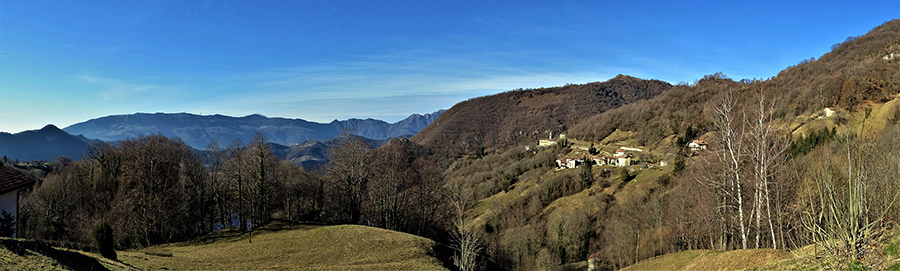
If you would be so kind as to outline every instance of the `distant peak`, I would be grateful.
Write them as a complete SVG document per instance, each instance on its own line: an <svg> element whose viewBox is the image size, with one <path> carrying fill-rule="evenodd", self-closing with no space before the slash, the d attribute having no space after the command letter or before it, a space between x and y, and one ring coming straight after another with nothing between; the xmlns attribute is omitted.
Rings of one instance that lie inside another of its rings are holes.
<svg viewBox="0 0 900 271"><path fill-rule="evenodd" d="M40 130L45 131L52 131L61 130L58 127L52 124L47 124L47 125L40 129Z"/></svg>

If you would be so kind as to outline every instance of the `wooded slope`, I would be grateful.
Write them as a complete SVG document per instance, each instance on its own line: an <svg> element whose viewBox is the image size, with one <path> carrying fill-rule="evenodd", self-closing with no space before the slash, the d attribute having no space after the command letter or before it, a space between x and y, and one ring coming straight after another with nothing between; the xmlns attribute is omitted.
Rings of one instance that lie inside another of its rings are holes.
<svg viewBox="0 0 900 271"><path fill-rule="evenodd" d="M671 88L670 84L657 80L645 80L624 75L620 75L608 81L558 87L511 91L460 102L444 113L430 125L411 138L414 142L435 147L442 155L453 156L461 154L481 154L485 151L494 151L520 144L535 144L539 138L547 138L552 131L555 137L589 117L623 105L654 97Z"/></svg>

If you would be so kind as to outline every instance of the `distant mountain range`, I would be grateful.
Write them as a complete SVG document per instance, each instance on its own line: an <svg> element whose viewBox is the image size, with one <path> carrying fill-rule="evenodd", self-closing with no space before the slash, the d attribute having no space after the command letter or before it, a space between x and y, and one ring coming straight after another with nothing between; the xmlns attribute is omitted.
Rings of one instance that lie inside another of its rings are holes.
<svg viewBox="0 0 900 271"><path fill-rule="evenodd" d="M381 120L369 119L350 119L342 121L335 120L329 123L318 123L300 119L278 118L271 118L260 115L251 115L243 117L234 117L219 115L199 115L183 113L172 114L162 113L149 114L142 113L108 116L79 123L63 128L67 133L109 142L113 142L150 134L159 134L169 137L178 137L188 145L196 149L206 149L209 143L216 141L221 146L227 146L237 139L245 144L252 141L254 132L263 132L271 143L287 146L312 140L321 141L334 138L345 132L371 139L379 140L400 137L409 137L415 134L436 119L445 110L440 110L429 114L414 114L405 119L393 124Z"/></svg>
<svg viewBox="0 0 900 271"><path fill-rule="evenodd" d="M342 139L336 138L332 138L327 140L319 141L312 140L288 146L270 143L269 146L274 155L282 159L287 160L308 170L318 169L322 166L328 163L328 149L340 143ZM369 144L372 148L376 148L390 141L391 139L376 140L366 138L359 136L354 136Z"/></svg>
<svg viewBox="0 0 900 271"><path fill-rule="evenodd" d="M111 142L121 141L142 135L159 134L169 137L178 137L189 146L198 150L204 150L214 140L223 148L239 139L244 145L252 141L254 132L260 131L265 134L272 145L273 151L277 156L308 168L312 168L327 163L327 148L334 144L334 138L345 132L361 137L375 147L392 138L401 137L410 137L434 121L445 110L439 110L432 113L422 115L414 114L403 120L392 124L384 121L372 119L351 119L326 123L309 122L301 119L271 118L259 115L251 115L243 117L234 117L219 115L200 115L181 113L174 114L158 113L153 114L141 113L126 115L107 116L79 123L60 129L53 125L49 125L39 130L26 131L14 134L0 132L0 156L6 156L11 159L23 161L32 160L52 160L58 155L66 156L80 161L92 140Z"/></svg>

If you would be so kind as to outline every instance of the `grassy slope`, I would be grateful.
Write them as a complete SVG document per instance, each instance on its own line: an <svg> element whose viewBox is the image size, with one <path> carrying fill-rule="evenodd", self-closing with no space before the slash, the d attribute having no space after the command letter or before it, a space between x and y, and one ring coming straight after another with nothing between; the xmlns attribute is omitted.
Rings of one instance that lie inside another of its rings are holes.
<svg viewBox="0 0 900 271"><path fill-rule="evenodd" d="M784 251L769 249L752 249L748 250L720 251L698 250L692 250L669 254L642 261L622 270L743 270L774 262L780 262L794 258L792 253Z"/></svg>
<svg viewBox="0 0 900 271"><path fill-rule="evenodd" d="M822 270L824 263L829 261L822 259L817 259L812 253L813 246L808 246L791 252L771 249L756 249L725 251L691 250L668 254L656 257L639 262L621 270L751 270L755 271L770 270ZM880 265L872 267L872 270L900 270L900 259L897 254L897 247L900 243L900 231L896 236L884 241L882 249L883 253L881 257L883 261ZM845 264L833 264L830 268L840 270L848 268Z"/></svg>
<svg viewBox="0 0 900 271"><path fill-rule="evenodd" d="M132 269L119 263L104 259L98 255L79 251L56 248L47 245L40 242L28 241L20 239L0 238L0 270L130 270Z"/></svg>
<svg viewBox="0 0 900 271"><path fill-rule="evenodd" d="M252 244L247 235L230 232L221 232L190 242L156 246L134 251L119 252L119 259L129 265L146 270L298 270L444 270L440 261L431 255L434 242L428 239L398 232L363 226L351 225L329 226L302 226L270 225L261 229L252 236Z"/></svg>
<svg viewBox="0 0 900 271"><path fill-rule="evenodd" d="M623 270L818 270L821 263L810 260L804 248L795 252L767 249L758 249L727 251L692 250L668 254L641 261ZM856 112L841 111L837 113L848 121L845 125L838 125L838 131L858 132L863 124L865 108L872 108L870 119L864 121L866 133L878 133L886 128L888 120L900 106L900 95L896 95L892 100L885 103L869 103L859 106ZM793 137L804 136L811 130L834 126L835 118L818 118L818 114L811 116L799 116L793 123L785 124L795 128ZM894 236L884 241L884 249L890 246L900 247L900 230ZM884 255L897 263L887 263L886 267L900 270L900 255Z"/></svg>

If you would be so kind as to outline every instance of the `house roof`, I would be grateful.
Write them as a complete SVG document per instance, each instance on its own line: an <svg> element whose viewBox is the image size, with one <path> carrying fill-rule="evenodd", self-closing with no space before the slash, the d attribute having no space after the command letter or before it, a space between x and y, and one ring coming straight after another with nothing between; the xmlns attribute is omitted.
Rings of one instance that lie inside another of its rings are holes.
<svg viewBox="0 0 900 271"><path fill-rule="evenodd" d="M2 194L24 187L33 185L35 181L28 177L20 173L6 167L0 166L0 194Z"/></svg>
<svg viewBox="0 0 900 271"><path fill-rule="evenodd" d="M707 142L703 140L694 140L691 142L701 145L707 145Z"/></svg>

